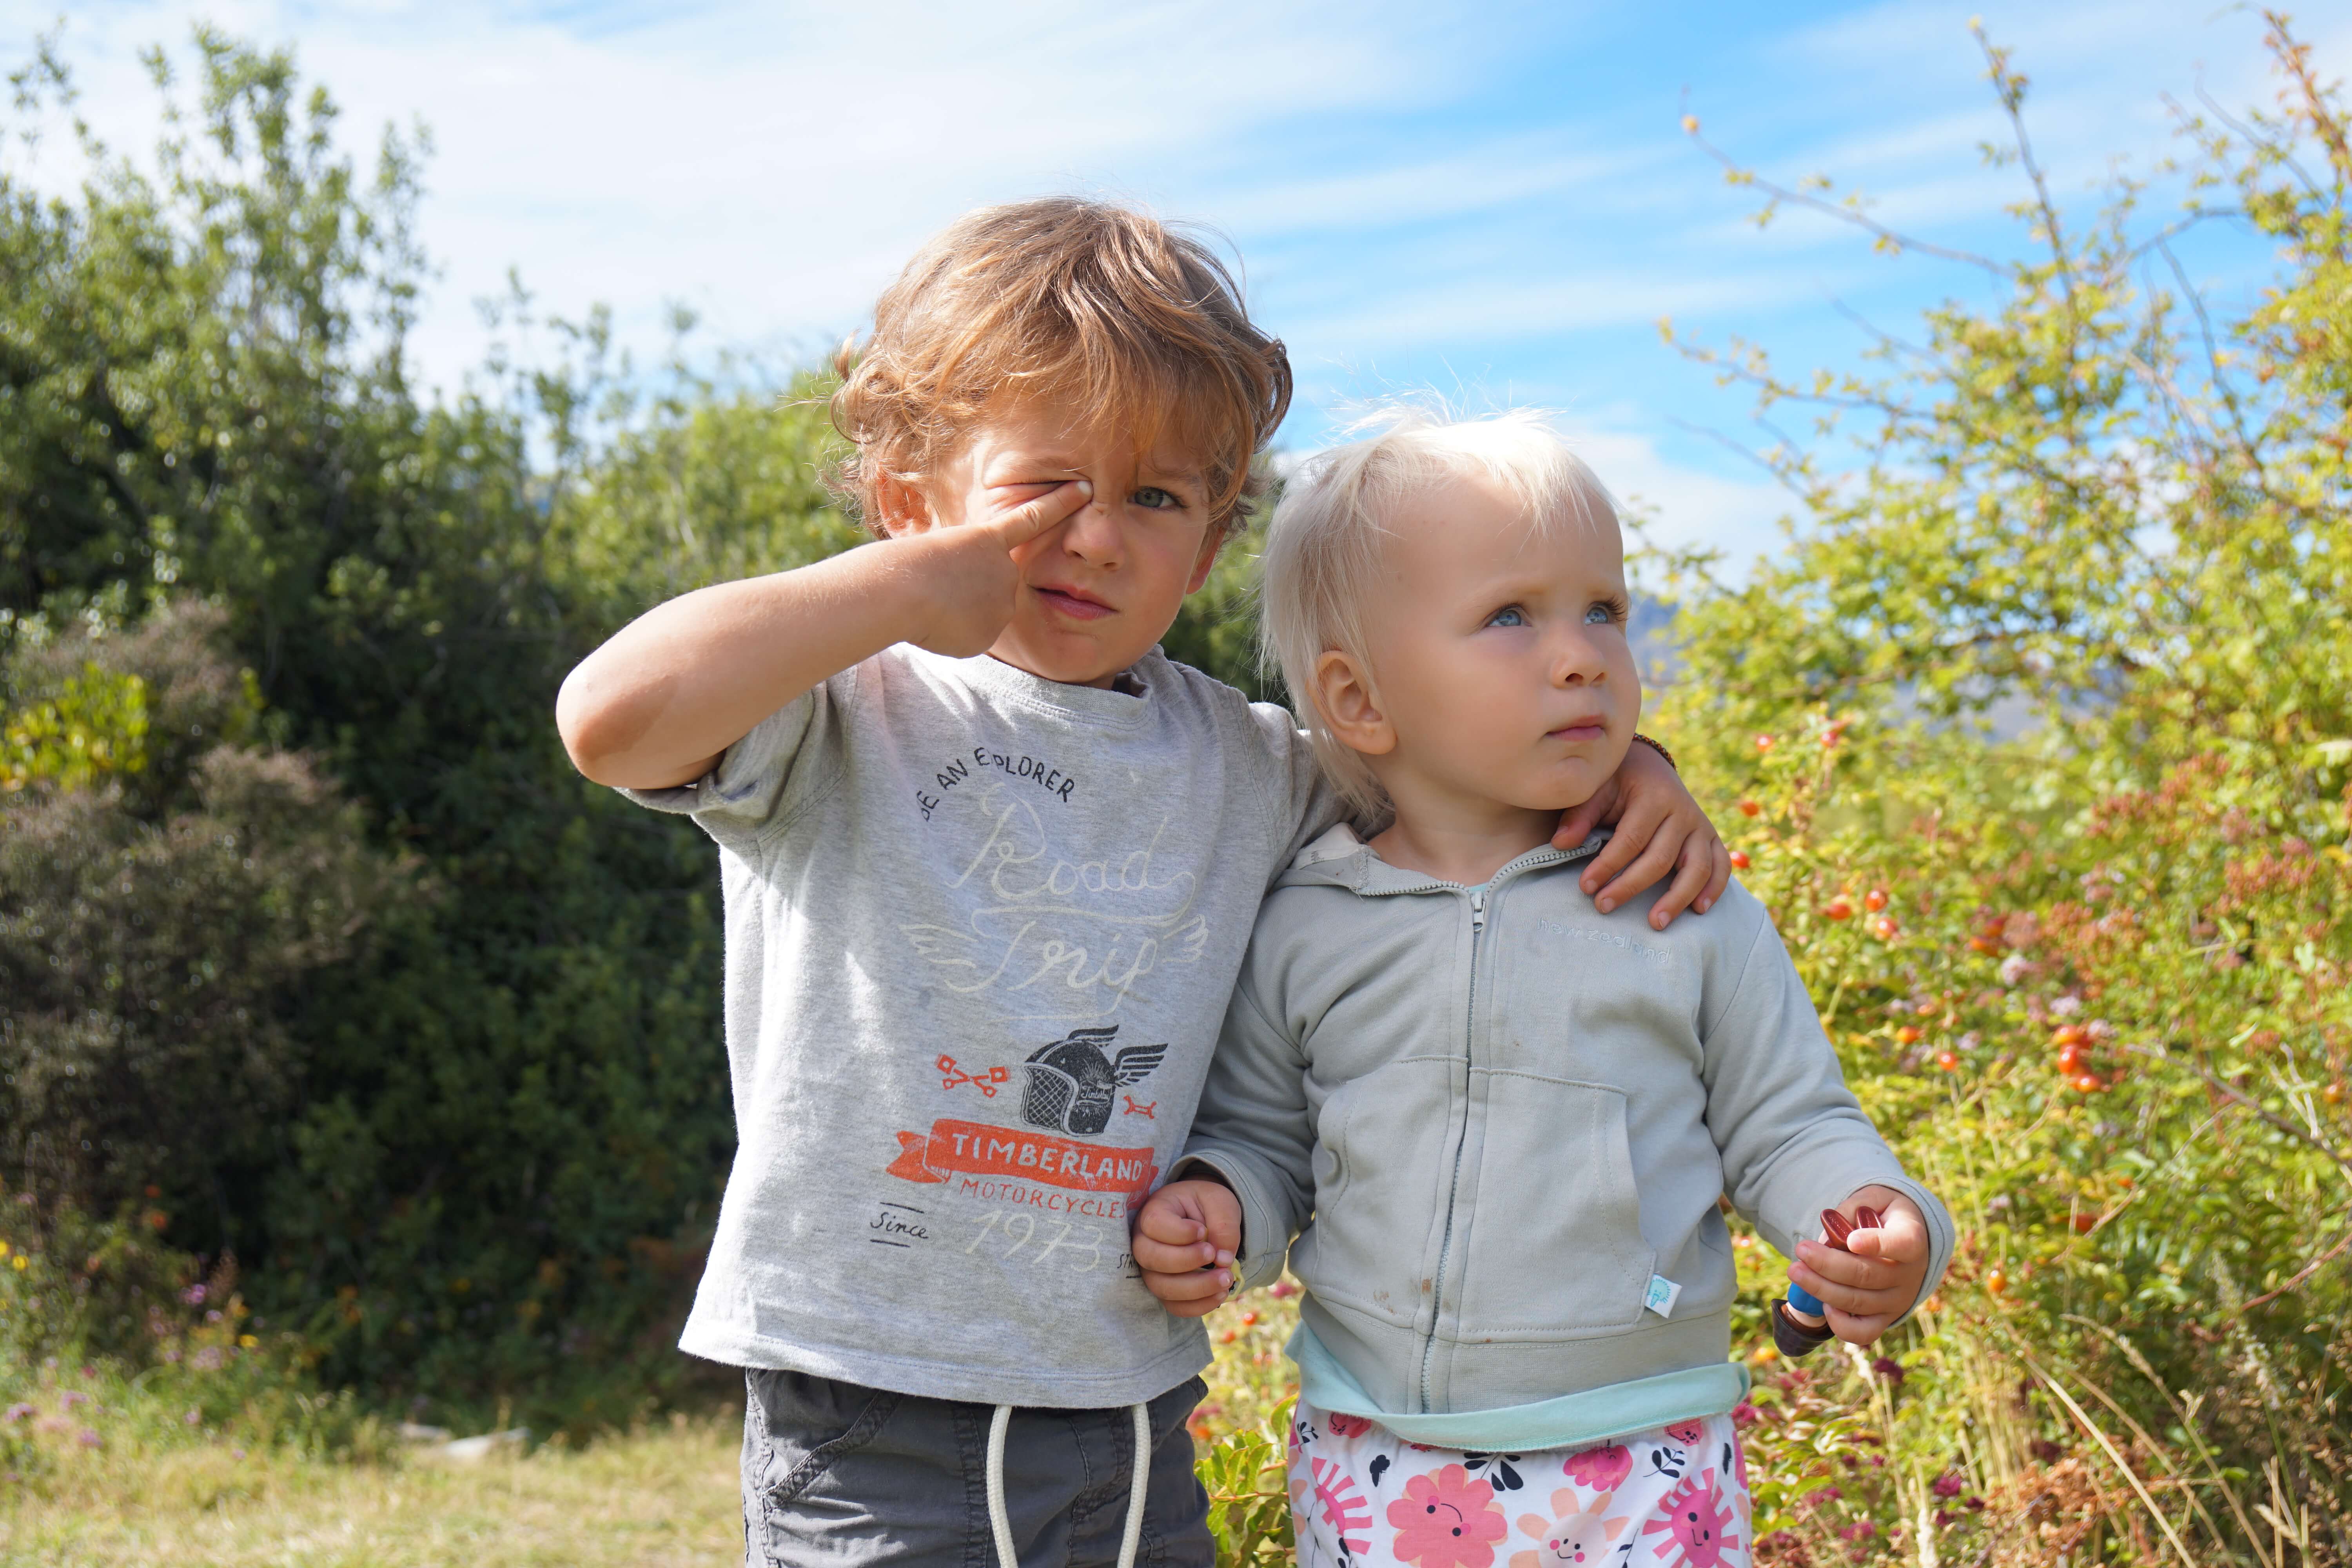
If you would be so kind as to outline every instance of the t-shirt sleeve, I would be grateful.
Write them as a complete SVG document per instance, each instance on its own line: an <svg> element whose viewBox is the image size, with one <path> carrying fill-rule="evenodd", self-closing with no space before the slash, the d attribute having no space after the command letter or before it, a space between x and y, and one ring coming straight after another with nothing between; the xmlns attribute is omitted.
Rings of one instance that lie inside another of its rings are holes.
<svg viewBox="0 0 2352 1568"><path fill-rule="evenodd" d="M1863 1185L1882 1184L1910 1197L1926 1217L1929 1237L1928 1268L1918 1300L1936 1288L1951 1257L1956 1235L1950 1215L1935 1196L1906 1173L1847 1088L1832 1047L1800 977L1767 914L1744 894L1737 901L1753 914L1752 941L1734 941L1716 950L1722 967L1710 977L1701 1020L1709 1129L1721 1152L1726 1189L1734 1206L1784 1256L1792 1256L1797 1239L1819 1237L1819 1212L1840 1205Z"/></svg>
<svg viewBox="0 0 2352 1568"><path fill-rule="evenodd" d="M1311 741L1288 710L1275 703L1252 703L1249 711L1259 740L1270 759L1266 797L1277 849L1273 874L1278 877L1304 847L1349 816L1346 806L1315 759Z"/></svg>
<svg viewBox="0 0 2352 1568"><path fill-rule="evenodd" d="M832 719L855 672L842 672L781 708L721 752L712 769L700 780L664 789L621 789L622 795L651 809L690 816L720 843L756 839L799 792L796 786L825 766L826 737L835 731Z"/></svg>

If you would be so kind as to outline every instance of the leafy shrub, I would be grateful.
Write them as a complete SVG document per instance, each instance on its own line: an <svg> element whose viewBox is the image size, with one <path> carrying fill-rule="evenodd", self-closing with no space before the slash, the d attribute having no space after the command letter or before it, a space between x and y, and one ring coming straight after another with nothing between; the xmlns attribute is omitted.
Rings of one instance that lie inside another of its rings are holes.
<svg viewBox="0 0 2352 1568"><path fill-rule="evenodd" d="M285 1022L285 993L303 976L351 954L359 933L407 886L394 866L366 847L356 814L306 758L234 743L257 730L257 714L236 669L214 645L223 616L185 603L162 608L132 634L100 638L82 629L44 645L20 644L5 670L17 706L6 727L23 762L0 808L0 1152L16 1183L47 1198L105 1213L157 1184L179 1196L206 1192L217 1169L246 1151L291 1100L301 1064Z"/></svg>

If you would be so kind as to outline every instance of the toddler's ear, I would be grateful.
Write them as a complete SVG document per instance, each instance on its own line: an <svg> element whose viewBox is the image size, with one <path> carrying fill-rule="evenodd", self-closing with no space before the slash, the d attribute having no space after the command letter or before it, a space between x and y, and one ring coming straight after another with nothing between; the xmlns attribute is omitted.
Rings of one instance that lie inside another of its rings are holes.
<svg viewBox="0 0 2352 1568"><path fill-rule="evenodd" d="M1368 668L1355 657L1339 649L1324 651L1314 667L1315 701L1334 735L1350 749L1368 755L1383 755L1396 749L1397 737L1394 726L1381 710Z"/></svg>

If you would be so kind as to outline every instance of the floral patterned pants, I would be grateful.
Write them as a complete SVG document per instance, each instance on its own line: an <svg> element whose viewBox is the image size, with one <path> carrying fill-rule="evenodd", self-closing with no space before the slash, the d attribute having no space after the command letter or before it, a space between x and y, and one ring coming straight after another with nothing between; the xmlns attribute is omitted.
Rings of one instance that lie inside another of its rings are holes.
<svg viewBox="0 0 2352 1568"><path fill-rule="evenodd" d="M1543 1568L1580 1564L1587 1568L1750 1568L1751 1509L1743 1455L1729 1415L1707 1416L1581 1448L1510 1455L1434 1449L1404 1441L1363 1417L1323 1412L1301 1399L1292 1415L1288 1443L1288 1480L1300 1568L1355 1568L1359 1564L1407 1563L1422 1568Z"/></svg>

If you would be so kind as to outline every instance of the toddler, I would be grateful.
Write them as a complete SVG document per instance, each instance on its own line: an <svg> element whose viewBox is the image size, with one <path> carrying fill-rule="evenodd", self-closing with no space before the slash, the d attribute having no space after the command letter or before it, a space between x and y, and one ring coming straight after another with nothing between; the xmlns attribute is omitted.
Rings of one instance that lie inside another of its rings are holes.
<svg viewBox="0 0 2352 1568"><path fill-rule="evenodd" d="M1844 1087L1832 1047L1762 906L1735 884L1706 921L1656 931L1635 900L1612 914L1594 908L1572 879L1599 841L1557 842L1555 827L1626 759L1640 706L1618 527L1606 493L1538 416L1451 424L1406 414L1378 437L1328 454L1290 484L1265 552L1265 632L1331 781L1374 837L1336 826L1299 852L1261 910L1179 1175L1139 1213L1135 1251L1150 1287L1178 1315L1199 1315L1223 1298L1217 1259L1237 1251L1244 1285L1271 1280L1287 1255L1304 1286L1290 1480L1301 1564L1402 1561L1425 1568L1658 1562L1708 1568L1748 1560L1748 1499L1730 1413L1746 1394L1746 1370L1727 1358L1736 1268L1718 1198L1754 1222L1851 1343L1869 1344L1941 1274L1952 1233L1941 1205L1905 1175ZM1885 1211L1838 1250L1808 1238L1823 1209Z"/></svg>
<svg viewBox="0 0 2352 1568"><path fill-rule="evenodd" d="M566 679L557 721L580 769L657 809L690 813L719 845L726 904L726 1033L740 1143L682 1348L745 1369L744 1503L747 1563L1208 1564L1212 1547L1185 1425L1209 1352L1198 1324L1171 1320L1138 1281L1127 1220L1180 1152L1257 905L1276 872L1339 815L1289 716L1166 658L1155 646L1241 516L1291 386L1283 349L1249 321L1231 278L1197 240L1120 206L1063 198L971 213L921 251L877 305L871 339L845 369L834 416L856 449L847 480L878 542L814 565L685 595L625 628ZM1566 833L1577 842L1605 805L1622 820L1591 889L1612 906L1675 871L1657 914L1706 904L1729 873L1720 846L1660 755L1642 750Z"/></svg>

